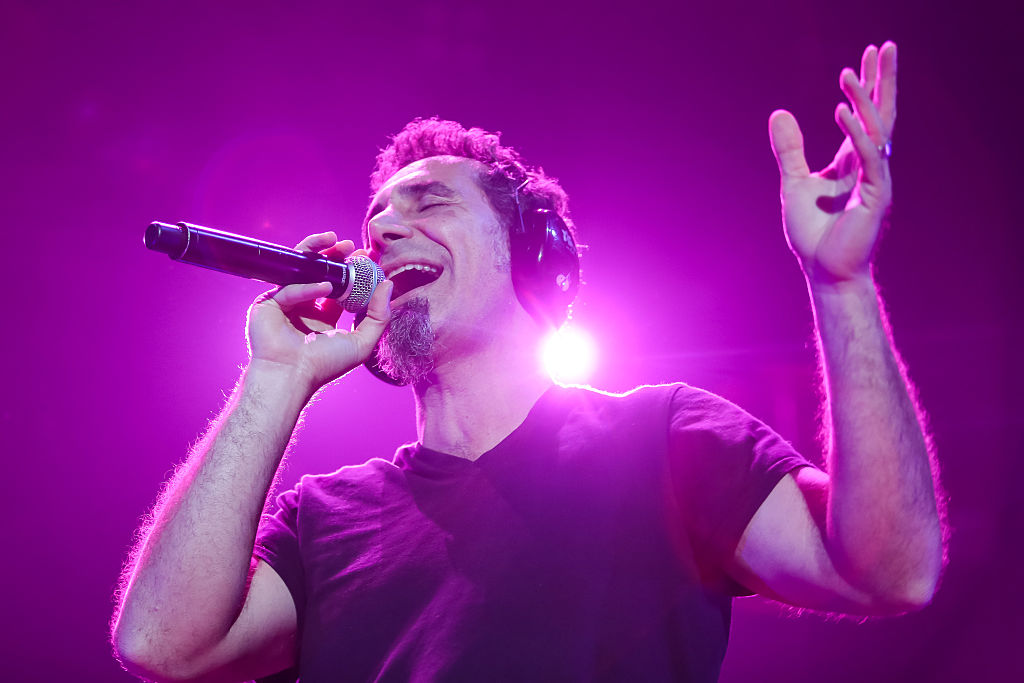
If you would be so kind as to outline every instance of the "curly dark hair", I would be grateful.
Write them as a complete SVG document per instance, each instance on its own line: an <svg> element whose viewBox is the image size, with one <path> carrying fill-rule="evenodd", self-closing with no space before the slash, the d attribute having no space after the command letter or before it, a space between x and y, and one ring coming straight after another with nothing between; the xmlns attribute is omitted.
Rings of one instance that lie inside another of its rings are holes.
<svg viewBox="0 0 1024 683"><path fill-rule="evenodd" d="M515 207L514 192L520 185L519 199L524 208L552 208L563 219L575 238L575 228L568 215L568 196L556 179L545 175L543 168L526 166L517 151L500 143L500 132L489 132L476 127L467 129L458 122L433 117L428 119L417 118L408 123L377 156L374 170L370 177L371 195L375 194L388 179L402 168L415 161L434 156L453 156L471 159L484 163L488 168L478 176L478 181L507 234L514 222L519 220Z"/></svg>

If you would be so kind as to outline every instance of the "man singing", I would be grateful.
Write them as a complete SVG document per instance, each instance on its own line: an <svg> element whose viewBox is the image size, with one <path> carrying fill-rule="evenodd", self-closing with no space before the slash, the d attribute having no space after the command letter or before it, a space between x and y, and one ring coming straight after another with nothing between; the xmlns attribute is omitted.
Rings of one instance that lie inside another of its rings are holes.
<svg viewBox="0 0 1024 683"><path fill-rule="evenodd" d="M553 385L537 365L537 343L566 313L578 277L566 196L559 185L500 143L497 135L436 119L412 121L377 158L363 249L388 274L353 332L336 329L341 310L328 283L286 286L258 298L248 313L249 362L222 415L169 483L127 568L113 634L117 654L129 671L158 680L237 681L283 673L310 682L388 680L715 681L725 654L732 596L756 593L804 608L861 615L897 614L927 605L935 591L943 561L943 536L927 440L889 337L870 263L891 198L890 139L895 118L896 46L865 50L859 75L844 69L839 83L850 103L837 106L836 120L846 137L828 168L811 174L796 121L787 111L772 114L769 135L781 171L785 234L806 276L825 373L830 422L826 472L813 466L766 426L722 398L683 384L641 388L623 396ZM317 390L367 361L377 373L413 388L418 438L393 456L303 479L260 517L300 413ZM354 243L324 232L304 239L297 247L344 259L357 251Z"/></svg>

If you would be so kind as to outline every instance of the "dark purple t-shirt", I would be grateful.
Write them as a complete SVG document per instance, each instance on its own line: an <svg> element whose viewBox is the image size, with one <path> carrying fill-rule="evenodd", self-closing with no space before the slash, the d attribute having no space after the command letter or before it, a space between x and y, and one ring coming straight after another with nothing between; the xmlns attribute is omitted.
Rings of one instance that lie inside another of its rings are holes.
<svg viewBox="0 0 1024 683"><path fill-rule="evenodd" d="M263 518L255 554L274 568L291 591L298 611L300 681L716 681L726 649L732 596L746 591L727 577L722 567L759 505L785 473L808 463L772 430L726 400L685 385L665 385L615 396L578 388L553 388L540 399L521 426L493 449L473 462L413 445L401 447L392 461L377 459L324 476L304 476L296 488L279 496L277 512Z"/></svg>

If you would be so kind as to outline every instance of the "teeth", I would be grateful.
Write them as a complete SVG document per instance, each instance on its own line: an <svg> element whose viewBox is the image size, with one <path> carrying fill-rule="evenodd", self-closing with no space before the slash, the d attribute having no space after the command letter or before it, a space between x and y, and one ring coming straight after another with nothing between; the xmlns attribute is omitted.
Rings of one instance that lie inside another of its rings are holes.
<svg viewBox="0 0 1024 683"><path fill-rule="evenodd" d="M424 264L407 264L391 272L388 276L389 279L405 271L414 269L434 273L438 273L440 272L438 268Z"/></svg>

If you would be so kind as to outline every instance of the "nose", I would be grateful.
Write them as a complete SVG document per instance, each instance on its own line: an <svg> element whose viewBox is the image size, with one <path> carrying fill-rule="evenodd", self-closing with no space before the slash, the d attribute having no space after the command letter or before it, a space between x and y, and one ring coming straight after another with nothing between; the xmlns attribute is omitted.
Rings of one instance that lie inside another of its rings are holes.
<svg viewBox="0 0 1024 683"><path fill-rule="evenodd" d="M367 225L367 234L371 252L384 253L390 245L399 240L406 239L412 235L412 230L395 213L391 206L387 209L377 214L370 219Z"/></svg>

